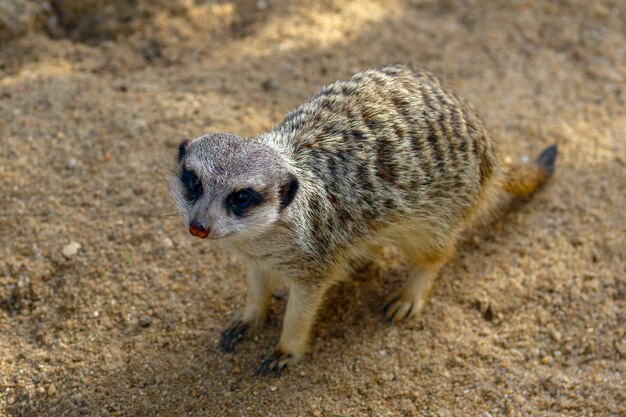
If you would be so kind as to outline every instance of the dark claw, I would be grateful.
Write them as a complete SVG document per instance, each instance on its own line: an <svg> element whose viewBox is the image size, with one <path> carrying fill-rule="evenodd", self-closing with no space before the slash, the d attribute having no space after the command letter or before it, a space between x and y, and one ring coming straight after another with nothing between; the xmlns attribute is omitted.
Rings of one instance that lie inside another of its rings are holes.
<svg viewBox="0 0 626 417"><path fill-rule="evenodd" d="M386 322L391 324L394 318L401 306L400 304L394 311L393 313L386 318Z"/></svg>
<svg viewBox="0 0 626 417"><path fill-rule="evenodd" d="M286 368L287 368L289 359L293 356L290 354L286 354L280 351L274 351L270 356L263 360L255 372L255 376L264 376L269 374L273 372L275 376L279 376L281 371ZM284 359L284 363L281 363Z"/></svg>
<svg viewBox="0 0 626 417"><path fill-rule="evenodd" d="M386 303L383 307L383 312L386 314L387 311L392 304L400 298L400 296L396 296Z"/></svg>
<svg viewBox="0 0 626 417"><path fill-rule="evenodd" d="M405 316L404 319L407 319L410 315L412 311L415 304L416 303L411 303L410 307Z"/></svg>
<svg viewBox="0 0 626 417"><path fill-rule="evenodd" d="M229 353L234 351L235 345L243 339L248 333L249 327L248 323L246 323L240 320L236 320L233 324L223 331L221 340L220 345L223 351Z"/></svg>
<svg viewBox="0 0 626 417"><path fill-rule="evenodd" d="M255 375L258 376L265 375L267 372L269 365L269 363L272 361L269 359L264 359L260 364L255 371Z"/></svg>

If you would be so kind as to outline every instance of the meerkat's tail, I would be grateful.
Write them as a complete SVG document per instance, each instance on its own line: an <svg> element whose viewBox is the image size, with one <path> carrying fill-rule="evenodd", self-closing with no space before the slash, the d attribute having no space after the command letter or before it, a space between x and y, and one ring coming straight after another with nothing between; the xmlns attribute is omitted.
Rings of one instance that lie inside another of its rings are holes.
<svg viewBox="0 0 626 417"><path fill-rule="evenodd" d="M515 196L522 197L529 197L539 188L545 184L553 175L555 170L555 165L558 152L557 145L551 145L542 151L536 160L531 164L523 164L511 166L507 171L505 179L502 185L503 190Z"/></svg>

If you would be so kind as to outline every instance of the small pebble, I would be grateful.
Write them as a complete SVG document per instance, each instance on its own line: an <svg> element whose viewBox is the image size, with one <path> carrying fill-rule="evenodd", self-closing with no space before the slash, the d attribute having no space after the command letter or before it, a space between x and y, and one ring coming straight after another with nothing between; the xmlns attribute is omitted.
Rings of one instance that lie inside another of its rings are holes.
<svg viewBox="0 0 626 417"><path fill-rule="evenodd" d="M271 392L275 392L277 389L277 387L275 386L271 386L270 389Z"/></svg>
<svg viewBox="0 0 626 417"><path fill-rule="evenodd" d="M71 243L67 245L62 249L62 253L64 257L69 258L73 257L77 254L81 247L80 243L75 242L71 242Z"/></svg>
<svg viewBox="0 0 626 417"><path fill-rule="evenodd" d="M313 415L316 417L320 417L322 415L321 411L317 410L315 410L314 412L313 410Z"/></svg>
<svg viewBox="0 0 626 417"><path fill-rule="evenodd" d="M267 79L262 82L261 87L266 91L276 91L278 88L277 84L272 80L271 79Z"/></svg>
<svg viewBox="0 0 626 417"><path fill-rule="evenodd" d="M48 387L47 392L50 397L54 397L57 393L57 390L55 385L54 384L50 384Z"/></svg>
<svg viewBox="0 0 626 417"><path fill-rule="evenodd" d="M167 237L162 240L162 242L163 246L167 248L172 248L174 245L173 241L169 238Z"/></svg>
<svg viewBox="0 0 626 417"><path fill-rule="evenodd" d="M140 130L145 128L148 126L146 121L144 119L138 118L136 119L135 119L131 122L130 127L131 130Z"/></svg>
<svg viewBox="0 0 626 417"><path fill-rule="evenodd" d="M141 317L138 322L139 326L142 327L146 328L150 326L152 321L150 317L144 316L145 317Z"/></svg>
<svg viewBox="0 0 626 417"><path fill-rule="evenodd" d="M82 403L83 399L84 399L83 394L79 393L76 393L72 396L72 400L76 403Z"/></svg>

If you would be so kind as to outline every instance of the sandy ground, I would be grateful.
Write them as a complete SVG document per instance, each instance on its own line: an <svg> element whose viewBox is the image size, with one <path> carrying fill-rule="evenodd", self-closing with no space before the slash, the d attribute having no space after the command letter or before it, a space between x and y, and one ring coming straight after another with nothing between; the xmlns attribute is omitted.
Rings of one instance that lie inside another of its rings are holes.
<svg viewBox="0 0 626 417"><path fill-rule="evenodd" d="M0 47L0 415L15 416L461 416L611 416L626 415L626 221L626 1L374 1L182 1L166 8L152 7L108 10L107 20L93 14L82 24L59 6L73 3L67 0L28 21L4 17L4 22L24 22ZM241 263L207 243L190 237L175 214L165 181L180 139L209 131L231 131L250 136L279 122L285 113L325 84L365 68L396 62L416 63L440 75L478 110L504 153L514 160L532 157L546 144L559 143L558 173L551 184L493 228L462 243L454 260L444 269L424 315L413 323L384 325L379 305L406 275L406 264L390 249L378 263L332 291L320 316L308 358L278 378L254 378L253 369L278 338L285 299L274 300L266 332L256 341L241 345L233 355L218 350L219 333L243 304L244 288ZM71 241L82 245L75 255L61 253Z"/></svg>

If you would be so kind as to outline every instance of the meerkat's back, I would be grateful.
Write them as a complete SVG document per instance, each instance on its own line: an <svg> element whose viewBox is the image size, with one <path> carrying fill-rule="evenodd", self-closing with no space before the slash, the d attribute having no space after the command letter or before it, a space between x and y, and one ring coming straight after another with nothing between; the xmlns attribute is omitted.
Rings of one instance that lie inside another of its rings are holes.
<svg viewBox="0 0 626 417"><path fill-rule="evenodd" d="M402 66L394 66L359 73L347 81L339 81L326 87L309 101L288 114L280 126L262 137L265 142L280 149L298 170L301 178L317 190L317 198L309 200L311 227L317 231L316 239L321 251L338 254L337 247L387 228L397 237L397 226L409 232L429 230L446 240L448 235L455 234L468 220L499 174L497 156L492 143L485 133L482 123L462 101L444 88L432 74ZM420 236L436 247L443 244L429 236ZM410 230L409 224L415 225L415 230Z"/></svg>

